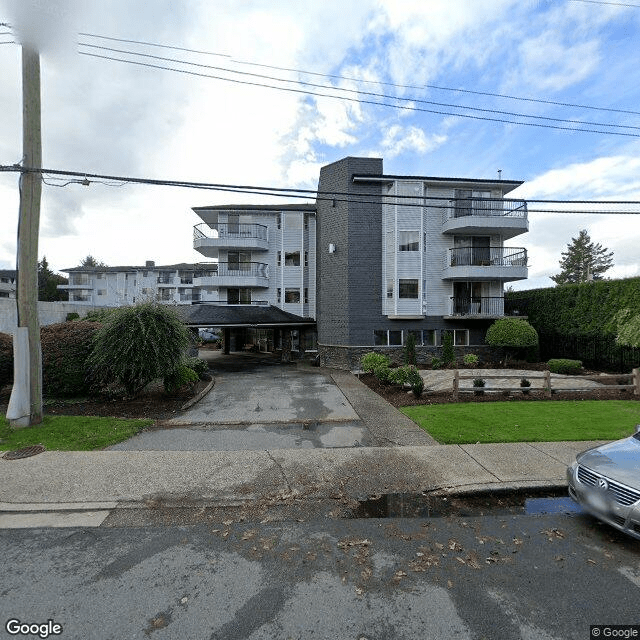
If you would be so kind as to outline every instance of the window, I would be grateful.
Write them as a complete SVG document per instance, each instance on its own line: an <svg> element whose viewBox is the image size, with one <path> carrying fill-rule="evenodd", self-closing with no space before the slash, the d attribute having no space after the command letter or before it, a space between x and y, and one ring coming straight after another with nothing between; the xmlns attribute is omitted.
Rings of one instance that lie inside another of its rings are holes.
<svg viewBox="0 0 640 640"><path fill-rule="evenodd" d="M394 290L394 281L392 280L388 280L387 283L387 298L393 298Z"/></svg>
<svg viewBox="0 0 640 640"><path fill-rule="evenodd" d="M239 214L229 214L227 218L228 222L228 233L237 235L239 232Z"/></svg>
<svg viewBox="0 0 640 640"><path fill-rule="evenodd" d="M97 279L102 279L104 278L104 274L102 273L97 273L96 276Z"/></svg>
<svg viewBox="0 0 640 640"><path fill-rule="evenodd" d="M247 288L228 288L227 291L227 304L251 304L251 289Z"/></svg>
<svg viewBox="0 0 640 640"><path fill-rule="evenodd" d="M277 303L281 303L281 288L277 288Z"/></svg>
<svg viewBox="0 0 640 640"><path fill-rule="evenodd" d="M308 230L309 226L309 215L310 214L306 213L304 215L304 229L307 230Z"/></svg>
<svg viewBox="0 0 640 640"><path fill-rule="evenodd" d="M423 345L428 346L437 346L436 342L437 332L433 329L422 330L422 340Z"/></svg>
<svg viewBox="0 0 640 640"><path fill-rule="evenodd" d="M277 266L281 266L282 257L281 256L281 251L278 251L277 254Z"/></svg>
<svg viewBox="0 0 640 640"><path fill-rule="evenodd" d="M285 266L300 266L300 251L296 251L294 252L285 252Z"/></svg>
<svg viewBox="0 0 640 640"><path fill-rule="evenodd" d="M251 266L251 256L250 252L239 252L236 251L232 252L228 252L228 266L229 270L234 270L249 271Z"/></svg>
<svg viewBox="0 0 640 640"><path fill-rule="evenodd" d="M399 279L399 292L398 297L401 299L418 299L418 279Z"/></svg>
<svg viewBox="0 0 640 640"><path fill-rule="evenodd" d="M293 289L295 288L285 288L285 303L300 303L300 288Z"/></svg>
<svg viewBox="0 0 640 640"><path fill-rule="evenodd" d="M305 251L304 254L304 266L307 267L309 266L309 262L308 251Z"/></svg>
<svg viewBox="0 0 640 640"><path fill-rule="evenodd" d="M419 251L420 239L420 235L419 231L398 231L398 248L400 252Z"/></svg>
<svg viewBox="0 0 640 640"><path fill-rule="evenodd" d="M398 346L402 345L402 330L389 330L389 345L394 346Z"/></svg>
<svg viewBox="0 0 640 640"><path fill-rule="evenodd" d="M282 227L282 214L278 213L276 216L277 229L281 229Z"/></svg>
<svg viewBox="0 0 640 640"><path fill-rule="evenodd" d="M422 345L422 331L420 330L407 330L405 333L405 345L407 341L407 337L412 334L415 338L415 344L418 346Z"/></svg>
<svg viewBox="0 0 640 640"><path fill-rule="evenodd" d="M374 330L374 345L379 346L388 346L388 332L385 330Z"/></svg>
<svg viewBox="0 0 640 640"><path fill-rule="evenodd" d="M106 295L106 290L104 289L98 289L97 291L97 295L99 296L103 296Z"/></svg>
<svg viewBox="0 0 640 640"><path fill-rule="evenodd" d="M143 269L142 275L144 278L148 277L148 271L144 270ZM100 279L101 275L101 274L99 274L98 276Z"/></svg>
<svg viewBox="0 0 640 640"><path fill-rule="evenodd" d="M468 330L460 330L456 329L454 332L454 345L459 346L467 346L469 343L469 334Z"/></svg>
<svg viewBox="0 0 640 640"><path fill-rule="evenodd" d="M309 302L308 288L305 287L304 290L304 304L308 304Z"/></svg>

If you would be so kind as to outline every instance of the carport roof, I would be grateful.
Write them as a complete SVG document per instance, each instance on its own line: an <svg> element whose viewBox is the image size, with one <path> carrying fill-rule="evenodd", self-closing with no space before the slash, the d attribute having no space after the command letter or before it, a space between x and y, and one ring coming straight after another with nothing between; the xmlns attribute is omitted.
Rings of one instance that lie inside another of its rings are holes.
<svg viewBox="0 0 640 640"><path fill-rule="evenodd" d="M315 320L295 315L270 305L229 305L200 304L188 306L176 306L177 310L187 325L196 327L212 327L223 326L248 327L261 326L270 327L308 325L315 325Z"/></svg>

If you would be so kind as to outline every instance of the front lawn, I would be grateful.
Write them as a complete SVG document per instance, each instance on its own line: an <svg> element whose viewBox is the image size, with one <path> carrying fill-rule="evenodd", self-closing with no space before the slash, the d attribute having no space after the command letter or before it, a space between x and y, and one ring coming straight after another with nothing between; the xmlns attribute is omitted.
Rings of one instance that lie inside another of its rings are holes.
<svg viewBox="0 0 640 640"><path fill-rule="evenodd" d="M19 429L13 429L5 418L0 418L0 450L16 450L30 445L41 444L48 450L71 451L84 451L100 449L125 440L138 433L145 427L153 424L153 420L143 419L129 420L114 418L83 416L54 416L46 415L40 425Z"/></svg>
<svg viewBox="0 0 640 640"><path fill-rule="evenodd" d="M605 401L581 401L513 402L471 403L408 406L399 409L442 444L509 442L526 442L600 440L615 440L631 435L634 431L634 425L640 422L640 403L636 401L610 400Z"/></svg>

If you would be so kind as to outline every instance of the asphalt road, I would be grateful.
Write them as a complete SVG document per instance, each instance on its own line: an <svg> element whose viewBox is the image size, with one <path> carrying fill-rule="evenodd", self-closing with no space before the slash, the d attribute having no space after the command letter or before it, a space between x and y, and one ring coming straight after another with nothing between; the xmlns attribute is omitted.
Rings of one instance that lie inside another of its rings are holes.
<svg viewBox="0 0 640 640"><path fill-rule="evenodd" d="M193 525L116 526L93 529L41 529L0 531L4 562L0 585L0 609L5 617L27 622L53 621L63 626L62 638L245 639L325 638L330 639L455 638L494 639L588 639L590 624L637 624L640 589L640 544L583 515L505 516L347 520L324 518L305 521L261 522L256 518L226 514L203 516L207 522Z"/></svg>

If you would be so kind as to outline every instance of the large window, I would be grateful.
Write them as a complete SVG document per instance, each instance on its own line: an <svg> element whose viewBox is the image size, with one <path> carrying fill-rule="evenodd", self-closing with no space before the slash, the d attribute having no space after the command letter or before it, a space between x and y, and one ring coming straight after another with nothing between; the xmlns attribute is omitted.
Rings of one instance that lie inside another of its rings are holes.
<svg viewBox="0 0 640 640"><path fill-rule="evenodd" d="M419 231L398 231L398 248L400 252L419 251L420 237Z"/></svg>
<svg viewBox="0 0 640 640"><path fill-rule="evenodd" d="M285 303L300 303L300 288L285 288Z"/></svg>
<svg viewBox="0 0 640 640"><path fill-rule="evenodd" d="M251 252L246 252L235 251L231 252L228 252L228 270L237 270L246 271L250 270L251 266Z"/></svg>
<svg viewBox="0 0 640 640"><path fill-rule="evenodd" d="M379 346L400 346L403 344L402 337L402 330L374 330L374 345Z"/></svg>
<svg viewBox="0 0 640 640"><path fill-rule="evenodd" d="M251 304L251 288L228 288L227 291L227 304Z"/></svg>
<svg viewBox="0 0 640 640"><path fill-rule="evenodd" d="M300 266L300 251L296 251L294 252L285 252L285 266Z"/></svg>
<svg viewBox="0 0 640 640"><path fill-rule="evenodd" d="M400 279L399 284L398 297L401 299L418 299L418 279Z"/></svg>

